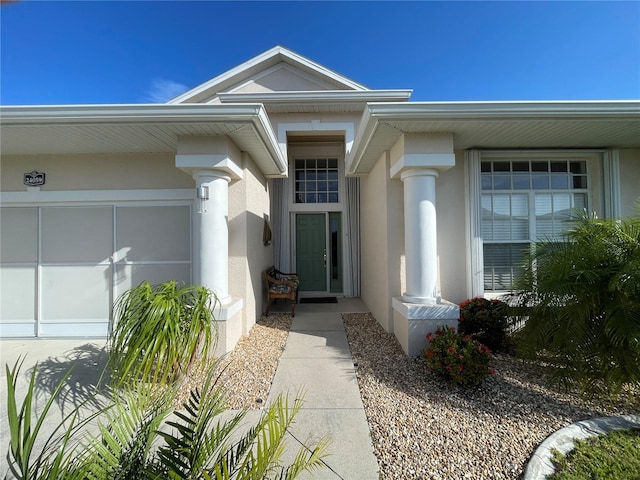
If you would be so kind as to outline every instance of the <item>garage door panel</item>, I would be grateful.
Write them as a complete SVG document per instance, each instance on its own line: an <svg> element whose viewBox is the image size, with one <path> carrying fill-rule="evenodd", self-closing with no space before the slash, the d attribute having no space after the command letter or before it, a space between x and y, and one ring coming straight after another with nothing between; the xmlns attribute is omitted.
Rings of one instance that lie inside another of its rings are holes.
<svg viewBox="0 0 640 480"><path fill-rule="evenodd" d="M0 270L0 317L4 321L14 322L15 321L27 321L34 322L36 314L35 308L36 302L36 274L37 270L35 266L10 266L4 265Z"/></svg>
<svg viewBox="0 0 640 480"><path fill-rule="evenodd" d="M38 217L38 209L26 207L4 207L0 209L0 258L3 263L12 262L17 263L32 262L36 262L38 257L37 247Z"/></svg>
<svg viewBox="0 0 640 480"><path fill-rule="evenodd" d="M36 335L36 325L35 321L36 315L36 266L11 266L3 265L0 269L0 337L27 337Z"/></svg>
<svg viewBox="0 0 640 480"><path fill-rule="evenodd" d="M117 260L136 261L189 261L191 256L190 225L190 208L186 206L154 206L150 207L116 207L116 249L118 253Z"/></svg>
<svg viewBox="0 0 640 480"><path fill-rule="evenodd" d="M79 322L99 321L108 322L110 311L110 301L111 267L107 265L99 265L95 266L45 266L41 268L42 281L41 308L42 322L73 320Z"/></svg>
<svg viewBox="0 0 640 480"><path fill-rule="evenodd" d="M152 284L157 284L172 280L175 280L187 284L191 284L191 271L190 264L175 264L171 265L116 265L116 281L117 295L121 294L125 291L138 285L144 281L147 281Z"/></svg>
<svg viewBox="0 0 640 480"><path fill-rule="evenodd" d="M108 334L112 305L117 295L147 280L154 284L170 280L191 283L191 209L189 205L131 205L111 205L16 207L1 207L0 215L0 337L49 337L72 336L103 337Z"/></svg>
<svg viewBox="0 0 640 480"><path fill-rule="evenodd" d="M113 252L113 232L112 207L47 207L42 209L41 215L42 245L42 261L46 263L59 262L102 262L109 259Z"/></svg>

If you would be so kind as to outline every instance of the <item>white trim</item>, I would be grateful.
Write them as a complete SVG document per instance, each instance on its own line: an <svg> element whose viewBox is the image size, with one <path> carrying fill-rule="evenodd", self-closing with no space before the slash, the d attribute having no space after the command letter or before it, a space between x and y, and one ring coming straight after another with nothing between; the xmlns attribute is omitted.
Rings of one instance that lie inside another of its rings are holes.
<svg viewBox="0 0 640 480"><path fill-rule="evenodd" d="M215 306L214 311L214 317L217 322L225 322L233 318L236 314L242 310L243 306L243 299L239 298L240 299L232 299L226 303L219 303Z"/></svg>
<svg viewBox="0 0 640 480"><path fill-rule="evenodd" d="M303 103L323 104L328 103L347 103L390 102L407 101L411 97L412 90L384 90L362 91L340 90L319 90L317 91L293 91L259 92L219 93L218 97L222 103L226 104L233 103L262 103L266 105L274 103L280 104Z"/></svg>
<svg viewBox="0 0 640 480"><path fill-rule="evenodd" d="M589 180L588 189L587 208L591 208L592 201L591 196L596 189L592 184L593 176L590 170L589 160L585 155L601 154L607 150L586 148L580 149L561 149L527 150L493 150L471 149L465 151L466 171L465 178L467 199L466 230L468 250L467 269L467 294L468 298L476 296L498 296L506 292L494 291L484 292L484 275L483 244L481 218L481 162L485 157L491 160L512 160L525 157L534 157L551 160L555 159L565 161L574 158L587 161L587 175ZM535 206L529 202L530 211L529 215L530 220L535 216L531 211ZM535 237L535 231L530 231L530 243ZM527 193L535 192L537 189L528 189ZM566 192L575 191L569 188ZM552 194L555 190L549 189Z"/></svg>
<svg viewBox="0 0 640 480"><path fill-rule="evenodd" d="M318 119L313 119L306 122L292 123L282 123L278 124L277 141L281 152L284 158L288 158L287 132L292 131L300 132L301 131L333 131L344 132L345 136L345 155L348 155L354 144L355 126L353 122L323 122Z"/></svg>
<svg viewBox="0 0 640 480"><path fill-rule="evenodd" d="M248 123L253 122L255 118L266 113L262 104L181 104L177 105L151 104L107 104L103 105L38 105L0 106L0 123L5 126L18 125L43 125L60 124L65 125L140 124L195 123Z"/></svg>
<svg viewBox="0 0 640 480"><path fill-rule="evenodd" d="M242 81L254 74L260 72L255 70L264 66L268 68L281 62L316 72L320 75L348 88L356 90L367 90L367 88L300 55L281 46L277 46L264 52L196 87L170 100L167 104L175 104L190 100L211 90L210 97L217 93L214 89L222 90Z"/></svg>
<svg viewBox="0 0 640 480"><path fill-rule="evenodd" d="M476 296L480 296L484 294L483 267L483 243L481 227L481 204L480 200L481 190L480 170L481 152L478 150L469 150L465 152L465 159L466 173L465 177L466 213L467 262L467 298L471 298Z"/></svg>
<svg viewBox="0 0 640 480"><path fill-rule="evenodd" d="M603 157L603 194L604 212L606 218L619 218L621 214L621 196L619 150L617 149L612 149L604 152Z"/></svg>
<svg viewBox="0 0 640 480"><path fill-rule="evenodd" d="M603 100L601 101L504 101L450 102L375 103L368 103L367 109L371 117L384 120L408 120L414 118L445 118L452 119L469 118L475 120L490 118L503 119L507 120L521 118L528 120L546 118L555 120L559 117L582 118L604 118L611 119L630 118L637 119L640 108L640 100L623 100L617 101Z"/></svg>
<svg viewBox="0 0 640 480"><path fill-rule="evenodd" d="M103 203L116 204L120 202L168 202L174 205L176 201L193 201L195 197L195 189L115 190L84 190L46 191L30 189L26 191L12 192L0 192L0 201L4 207L8 204L21 204L25 205L38 204L47 204L47 206L58 203L77 203L88 204Z"/></svg>
<svg viewBox="0 0 640 480"><path fill-rule="evenodd" d="M390 169L390 177L397 179L399 175L404 177L407 172L417 169L435 169L445 170L455 166L455 153L435 153L433 154L403 154L400 158ZM436 177L439 171L435 170Z"/></svg>

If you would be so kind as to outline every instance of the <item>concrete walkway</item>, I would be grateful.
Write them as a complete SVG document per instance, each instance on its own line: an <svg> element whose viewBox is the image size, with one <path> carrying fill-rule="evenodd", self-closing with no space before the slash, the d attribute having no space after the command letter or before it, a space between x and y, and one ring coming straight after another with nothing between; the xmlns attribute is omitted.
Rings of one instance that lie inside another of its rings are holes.
<svg viewBox="0 0 640 480"><path fill-rule="evenodd" d="M379 478L378 467L374 453L369 429L360 395L354 367L340 312L367 312L364 304L359 299L339 299L339 304L299 304L296 308L296 315L268 397L273 400L278 394L294 394L299 391L304 392L304 405L296 418L291 432L295 439L307 443L328 437L330 441L328 458L323 459L329 468L306 478L334 480L375 480ZM290 442L292 447L297 446L294 442Z"/></svg>
<svg viewBox="0 0 640 480"><path fill-rule="evenodd" d="M289 394L291 399L301 390L304 394L304 405L295 420L288 443L289 448L284 460L291 459L300 446L298 441L309 444L322 438L330 438L329 455L324 460L328 467L320 472L300 477L304 479L337 480L375 480L379 478L377 461L374 455L369 429L359 391L349 347L341 318L341 312L368 312L361 299L338 299L338 304L297 304L296 315L269 394L270 402L279 394ZM107 358L104 350L105 340L71 339L22 339L0 341L0 358L3 364L0 374L0 418L0 448L3 458L0 464L0 479L8 468L4 459L8 446L8 433L6 426L6 378L4 363L12 367L19 356L28 354L18 384L19 396L26 390L29 372L35 362L39 362L38 370L41 380L38 384L36 409L46 401L51 391L69 368L74 364L74 369L62 394L63 401L54 406L51 419L47 424L55 425L63 413L91 397ZM281 302L271 308L272 312L290 312L290 307ZM260 410L248 411L247 422L254 423L259 418ZM91 401L87 406L89 410L96 405Z"/></svg>

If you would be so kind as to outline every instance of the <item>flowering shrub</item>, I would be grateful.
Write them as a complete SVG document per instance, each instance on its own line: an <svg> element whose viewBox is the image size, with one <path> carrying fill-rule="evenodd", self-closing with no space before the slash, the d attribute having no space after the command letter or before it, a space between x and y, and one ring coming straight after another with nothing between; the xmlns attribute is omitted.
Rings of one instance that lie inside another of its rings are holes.
<svg viewBox="0 0 640 480"><path fill-rule="evenodd" d="M437 329L434 334L428 333L426 338L431 343L424 352L429 370L441 377L460 385L477 385L489 374L494 374L495 370L488 365L491 353L490 349L468 335L463 335L456 332L455 328L443 326Z"/></svg>
<svg viewBox="0 0 640 480"><path fill-rule="evenodd" d="M480 297L475 297L464 301L460 305L460 315L458 328L461 334L471 335L479 341L496 351L505 351L508 346L508 342L507 329L508 325L507 314L507 305L498 299L490 300Z"/></svg>

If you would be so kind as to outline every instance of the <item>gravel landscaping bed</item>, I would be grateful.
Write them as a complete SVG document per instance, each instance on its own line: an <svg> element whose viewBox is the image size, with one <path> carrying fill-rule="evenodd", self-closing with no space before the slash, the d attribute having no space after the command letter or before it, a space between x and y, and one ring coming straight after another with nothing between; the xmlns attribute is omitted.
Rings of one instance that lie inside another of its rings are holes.
<svg viewBox="0 0 640 480"><path fill-rule="evenodd" d="M219 376L217 384L223 386L227 399L227 407L231 409L261 409L267 398L271 384L275 374L279 359L284 348L292 322L292 316L285 314L274 314L267 317L261 317L251 330L249 335L241 338L232 352L218 360L209 360L204 362L191 375L188 382L181 388L176 401L176 405L181 405L187 400L191 389L202 385L208 371L212 368L216 368Z"/></svg>
<svg viewBox="0 0 640 480"><path fill-rule="evenodd" d="M489 377L478 387L466 389L449 385L428 371L423 358L406 356L394 336L387 333L370 314L344 314L343 319L353 358L362 399L370 428L375 452L383 480L440 479L519 479L534 449L551 433L574 422L595 417L636 413L640 411L640 392L630 392L615 402L588 402L575 395L559 393L548 388L539 369L506 355L494 355L491 365L498 373ZM260 409L266 400L292 321L290 315L280 314L262 318L227 357L219 361L218 367L222 373L219 380L228 394L228 407L234 408Z"/></svg>
<svg viewBox="0 0 640 480"><path fill-rule="evenodd" d="M558 393L547 388L539 370L512 357L495 355L491 365L498 371L478 387L466 389L449 385L429 372L423 358L405 356L394 336L389 334L368 314L344 314L343 318L354 361L361 394L369 424L382 479L517 479L522 473L530 456L541 441L555 431L576 421L594 417L639 412L637 392L630 392L614 404L603 402L587 402L574 395Z"/></svg>

